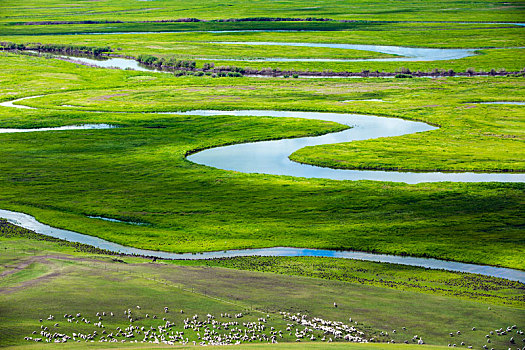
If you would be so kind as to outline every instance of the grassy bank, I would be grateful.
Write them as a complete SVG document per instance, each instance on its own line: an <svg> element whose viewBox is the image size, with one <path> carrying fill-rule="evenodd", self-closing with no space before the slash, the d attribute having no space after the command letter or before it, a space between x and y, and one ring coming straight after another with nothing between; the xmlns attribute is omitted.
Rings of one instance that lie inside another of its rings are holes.
<svg viewBox="0 0 525 350"><path fill-rule="evenodd" d="M523 283L509 281L492 277L470 274L464 274L393 264L388 264L336 258L296 257L253 257L228 258L209 260L182 261L173 262L178 265L219 267L296 276L302 276L355 283L393 289L425 293L506 305L511 305L518 308L525 307L525 291Z"/></svg>

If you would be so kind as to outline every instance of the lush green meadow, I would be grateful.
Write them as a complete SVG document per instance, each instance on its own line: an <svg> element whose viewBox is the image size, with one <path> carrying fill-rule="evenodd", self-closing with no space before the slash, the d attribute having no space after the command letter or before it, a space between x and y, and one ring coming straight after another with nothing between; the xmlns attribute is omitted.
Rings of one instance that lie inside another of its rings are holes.
<svg viewBox="0 0 525 350"><path fill-rule="evenodd" d="M252 117L210 117L163 115L143 112L201 109L265 109L352 112L414 119L441 125L441 130L383 140L360 142L366 152L382 154L382 143L388 140L413 146L399 148L393 163L410 169L416 154L429 152L428 159L420 160L416 169L462 169L482 171L523 171L523 119L520 107L476 105L471 102L506 99L518 100L521 94L519 78L481 78L415 79L408 81L396 79L326 80L187 77L177 78L167 74L95 69L50 59L10 55L3 56L2 96L4 100L22 96L45 95L23 103L41 109L23 110L2 107L1 122L7 127L34 127L103 122L121 126L117 129L19 134L2 134L1 167L2 208L26 212L49 224L97 236L123 244L144 248L182 252L277 246L350 249L434 257L524 269L522 223L523 185L508 183L430 183L415 185L396 183L336 181L228 172L196 165L183 157L192 150L239 142L316 134L341 129L338 125L319 121ZM90 219L87 214L149 224L141 226ZM382 98L385 103L346 103L342 100ZM388 167L391 161L377 157L375 168Z"/></svg>
<svg viewBox="0 0 525 350"><path fill-rule="evenodd" d="M256 321L262 317L267 319L266 325L283 331L289 321L283 320L279 312L300 313L348 324L350 316L355 327L383 344L369 345L371 349L397 349L384 343L390 340L400 343L417 335L427 344L445 346L449 343L464 343L478 347L486 343L485 336L490 330L514 325L522 327L523 300L516 299L523 292L523 284L474 275L433 271L409 267L399 269L395 265L348 261L334 261L316 258L294 258L291 265L267 261L263 258L245 258L196 262L177 261L152 263L139 258L106 256L85 252L76 252L74 248L51 241L44 241L24 238L27 231L2 225L0 229L0 275L0 346L29 345L33 343L23 340L25 336L39 337L31 333L42 325L56 332L68 334L75 332L90 333L94 330L102 331L92 324L98 320L95 314L104 312L108 314L102 320L109 334L117 327L125 328L130 324L123 311L130 308L135 319L132 325L149 327L164 324L163 317L174 323L173 331L183 331L183 320L196 314L203 319L208 312L222 322L230 319L219 317L221 313L244 313L239 322ZM381 277L391 278L389 271L394 271L396 281L415 285L434 275L433 287L451 285L484 297L465 300L464 296L444 293L437 288L431 293L421 293L416 286L410 290L396 290L396 286L385 283L381 286L367 285L358 280L337 280L329 276L343 271L348 276L372 276L379 272ZM249 262L263 271L269 271L268 262L278 272L282 272L279 267L290 270L318 268L325 271L325 276L303 277L220 268L232 264L241 269ZM91 324L67 322L63 315L81 313ZM492 346L501 348L509 344L510 335L492 337ZM197 340L196 333L186 329L185 335L190 341ZM296 337L285 332L281 343L294 341ZM85 348L89 343L67 344L68 348ZM167 315L162 311L166 305L171 310ZM369 349L364 345L355 345L356 349ZM55 320L46 320L49 315L55 316ZM316 343L315 349L322 346L318 339ZM305 339L302 345L307 346L310 341ZM113 347L104 342L103 347ZM334 309L333 301L339 304Z"/></svg>
<svg viewBox="0 0 525 350"><path fill-rule="evenodd" d="M499 21L510 22L523 21L524 4L519 0L510 0L503 2L492 0L479 0L466 2L461 0L423 1L413 0L389 3L386 7L384 2L379 0L354 0L350 2L342 0L322 0L310 5L300 0L281 2L271 2L260 0L248 2L241 0L233 0L226 3L222 0L212 0L200 3L188 1L171 1L167 0L147 1L120 0L86 1L68 4L58 0L32 0L21 3L14 0L2 1L0 9L0 21L8 23L19 23L41 21L56 21L65 20L69 21L98 20L138 21L143 20L169 20L188 17L204 19L219 19L253 17L297 17L301 18L316 17L350 20L360 20L455 21Z"/></svg>
<svg viewBox="0 0 525 350"><path fill-rule="evenodd" d="M289 156L293 161L336 168L417 171L488 172L525 173L525 106L479 104L493 101L525 102L523 75L509 76L446 77L431 79L362 78L331 79L182 76L167 73L95 68L56 59L0 50L0 102L31 96L20 103L34 109L0 106L0 128L31 128L100 123L115 125L112 129L0 134L0 208L24 212L49 225L91 235L128 246L174 252L197 252L281 246L364 251L436 258L525 270L524 183L465 183L447 182L415 184L371 181L339 181L225 171L192 163L185 156L198 150L237 143L325 134L348 128L336 123L294 118L180 115L175 112L199 109L235 110L244 109L354 113L421 121L440 127L435 130L409 135L303 148ZM525 284L504 279L391 264L331 258L297 257L246 257L214 260L160 261L111 254L89 246L52 239L0 221L0 347L40 349L48 346L23 339L38 336L43 326L52 332L94 334L95 342L60 344L68 348L155 348L163 344L99 343L100 337L136 325L135 339L142 340L142 331L173 322L172 332L183 332L188 344L176 343L175 348L193 348L204 332L185 327L185 320L198 315L198 320L237 321L245 332L252 322L284 333L277 346L256 340L241 348L320 349L413 349L421 337L429 349L460 347L507 349L524 346L519 331L525 328ZM199 70L205 63L259 69L320 72L363 71L394 72L524 70L525 27L500 22L525 22L525 4L520 0L371 1L367 0L271 1L106 0L65 2L61 0L0 1L0 42L111 47L114 55L137 57L144 54L181 60L196 60ZM384 53L330 48L221 44L217 42L256 42L366 44L412 47L476 49L476 55L457 60L400 62L350 61L248 62L254 59L371 59L394 57ZM321 330L299 342L281 312L298 313L353 325L373 344L323 343ZM488 332L514 325L518 327L501 336ZM67 322L76 312L92 322ZM264 16L254 21L224 20ZM122 220L114 223L89 216ZM201 19L174 22L182 17ZM133 322L123 311L132 310Z"/></svg>

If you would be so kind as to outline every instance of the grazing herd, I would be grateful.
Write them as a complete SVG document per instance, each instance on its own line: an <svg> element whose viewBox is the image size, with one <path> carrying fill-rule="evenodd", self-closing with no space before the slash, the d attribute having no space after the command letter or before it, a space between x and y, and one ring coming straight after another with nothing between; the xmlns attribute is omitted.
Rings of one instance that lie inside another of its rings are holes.
<svg viewBox="0 0 525 350"><path fill-rule="evenodd" d="M33 331L31 336L25 336L25 340L35 342L59 343L74 342L95 342L144 343L174 345L237 345L245 343L277 343L281 341L317 341L329 343L335 341L362 343L375 342L396 343L386 331L372 336L357 328L358 322L349 317L349 323L328 320L299 313L280 312L283 321L269 323L270 314L256 319L251 316L252 321L243 320L245 315L241 313L231 314L222 312L219 319L209 313L204 316L194 315L185 317L177 324L167 319L171 310L167 307L162 308L162 322L158 321L159 316L141 312L142 307L136 306L136 312L129 308L122 312L127 321L118 318L113 312L97 312L91 321L80 313L72 314L65 313L63 317L67 323L78 324L83 331L68 332L58 332L61 326L52 315L38 321L42 324L39 331ZM514 325L490 331L486 336L486 343L480 349L489 350L491 341L494 336L509 336L509 350L522 350L517 340L525 342L524 333ZM126 328L116 327L112 331L104 324L108 319L110 323L130 323ZM404 340L406 344L425 344L421 336L415 335L409 340ZM449 347L462 346L469 349L474 347L461 341L460 345L450 342ZM462 333L458 330L447 335L452 338L461 337ZM180 310L180 315L184 314L184 310ZM407 327L401 327L405 333ZM137 325L141 320L144 325ZM274 326L283 328L277 330ZM474 326L471 331L477 331ZM396 335L396 329L391 332Z"/></svg>
<svg viewBox="0 0 525 350"><path fill-rule="evenodd" d="M489 331L489 334L485 335L486 340L489 345L491 343L491 339L495 331L497 336L503 336L513 334L515 331L515 334L523 336L524 334L523 330L517 330L517 325L512 325L504 329L504 328L497 329L493 331ZM512 335L508 341L511 346L507 350L513 350L513 345L516 350L525 350L525 346L524 345L522 349L519 345L517 347L516 341ZM453 333L449 333L449 337L454 337L461 336L462 332L458 330L457 332ZM449 343L448 346L451 347L456 347L459 346L455 343ZM485 343L482 347L482 349L489 350L489 346ZM466 345L464 341L460 343L461 347ZM467 348L472 350L473 346L472 345L468 345ZM525 345L525 338L522 336L522 341ZM476 327L472 327L472 331L476 331ZM492 347L490 347L490 350L496 350Z"/></svg>
<svg viewBox="0 0 525 350"><path fill-rule="evenodd" d="M341 322L325 320L321 318L311 318L301 313L293 314L280 312L287 324L285 329L278 330L268 322L270 315L247 321L242 320L245 316L242 312L234 314L226 313L220 313L220 321L213 315L208 313L204 316L194 315L185 318L177 325L163 316L162 323L150 320L157 320L159 316L147 314L138 315L129 307L123 313L129 324L126 328L117 327L111 331L106 326L105 321L113 317L113 323L117 320L113 312L96 312L94 320L89 320L80 313L72 314L67 313L63 316L66 322L78 324L85 326L90 324L95 328L87 332L76 331L69 334L56 331L60 328L60 323L55 321L55 316L49 315L45 320L53 321L53 325L46 326L42 324L39 332L33 330L33 336L28 336L23 339L30 341L54 343L79 342L124 342L176 345L184 345L189 344L205 346L212 345L236 345L249 342L276 343L283 340L290 341L315 341L330 342L334 341L363 342L369 341L363 332L354 327ZM170 308L164 307L163 314L170 314ZM149 326L137 325L138 321L142 321ZM141 306L136 306L136 310L141 310ZM39 323L43 323L44 319L39 319ZM184 314L184 310L180 310L180 314Z"/></svg>
<svg viewBox="0 0 525 350"><path fill-rule="evenodd" d="M325 320L321 318L313 318L309 319L308 316L300 313L294 314L283 312L281 314L285 320L293 321L293 323L287 325L286 331L292 336L292 329L295 333L296 341L300 341L305 338L314 341L318 338L315 337L315 331L323 331L323 336L319 339L322 341L332 342L334 340L343 339L352 342L365 343L369 341L363 332L358 330L353 326L347 325L341 322ZM295 325L304 326L304 329L296 328Z"/></svg>

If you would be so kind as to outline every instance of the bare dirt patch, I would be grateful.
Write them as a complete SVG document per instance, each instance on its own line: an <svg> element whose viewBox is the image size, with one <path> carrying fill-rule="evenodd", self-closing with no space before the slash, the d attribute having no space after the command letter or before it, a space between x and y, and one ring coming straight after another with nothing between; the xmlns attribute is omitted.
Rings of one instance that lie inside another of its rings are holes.
<svg viewBox="0 0 525 350"><path fill-rule="evenodd" d="M31 280L25 281L15 286L3 288L0 288L0 294L9 294L17 291L23 289L28 288L43 282L50 280L63 274L62 272L51 272L51 273L41 276Z"/></svg>
<svg viewBox="0 0 525 350"><path fill-rule="evenodd" d="M6 268L10 268L10 270L5 271L0 274L0 278L19 272L34 263L37 263L54 266L52 260L82 261L99 262L103 262L95 259L68 256L62 255L44 255L42 256L33 256L15 265L7 265ZM22 282L14 286L0 288L0 294L7 294L33 286L64 274L62 269L59 271L54 271L27 281Z"/></svg>

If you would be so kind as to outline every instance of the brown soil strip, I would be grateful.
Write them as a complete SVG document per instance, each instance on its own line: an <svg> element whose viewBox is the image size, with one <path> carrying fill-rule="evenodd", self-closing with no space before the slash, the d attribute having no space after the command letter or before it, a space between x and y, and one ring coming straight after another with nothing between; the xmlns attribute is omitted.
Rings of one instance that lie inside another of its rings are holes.
<svg viewBox="0 0 525 350"><path fill-rule="evenodd" d="M62 275L62 272L53 272L36 278L31 280L25 281L17 285L12 287L0 288L0 294L9 294L17 291L23 289L27 288L46 281L54 278L60 275Z"/></svg>
<svg viewBox="0 0 525 350"><path fill-rule="evenodd" d="M33 256L15 265L8 265L4 266L11 269L1 273L0 278L8 276L17 272L21 271L34 263L38 263L50 265L54 265L51 260L54 259L58 260L77 261L103 262L103 261L95 259L76 257L61 255L45 255L41 256ZM0 294L9 294L19 290L24 289L49 280L61 275L65 272L59 271L55 271L27 281L22 282L14 286L0 288Z"/></svg>

